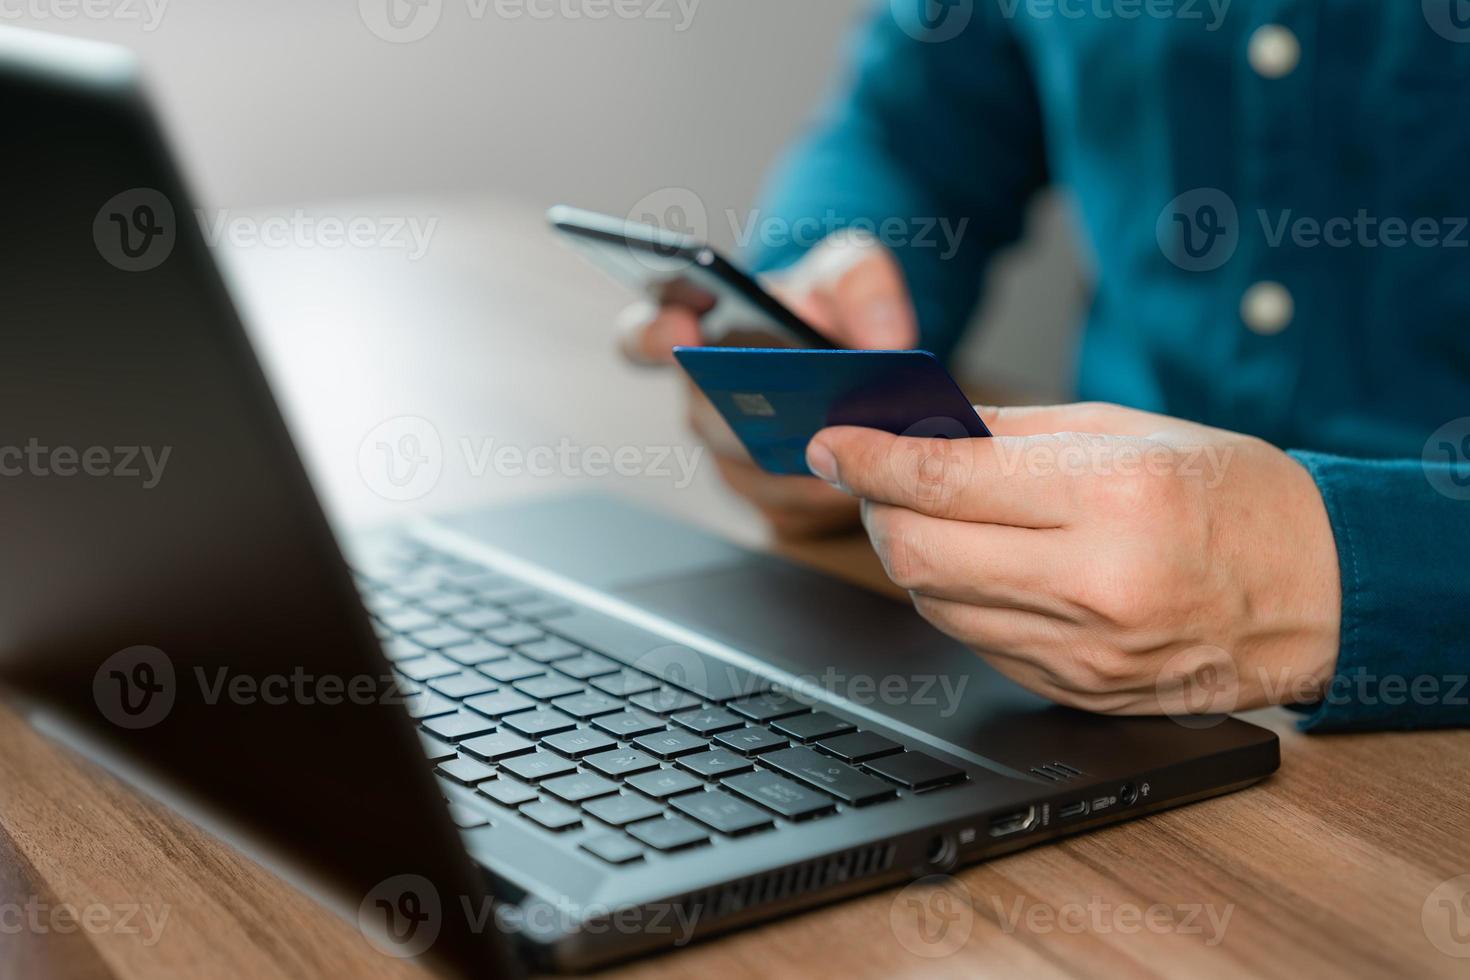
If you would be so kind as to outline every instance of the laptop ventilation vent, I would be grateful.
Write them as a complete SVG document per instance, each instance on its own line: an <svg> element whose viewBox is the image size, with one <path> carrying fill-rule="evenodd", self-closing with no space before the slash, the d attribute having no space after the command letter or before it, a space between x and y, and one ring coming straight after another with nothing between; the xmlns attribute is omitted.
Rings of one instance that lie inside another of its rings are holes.
<svg viewBox="0 0 1470 980"><path fill-rule="evenodd" d="M711 923L730 915L772 903L776 903L883 872L891 868L896 848L890 843L877 845L849 850L829 857L792 866L782 870L739 880L724 886L690 894L676 901L691 919L696 916L701 925Z"/></svg>
<svg viewBox="0 0 1470 980"><path fill-rule="evenodd" d="M1052 782L1065 782L1084 774L1080 770L1060 762L1054 761L1030 768L1031 773Z"/></svg>

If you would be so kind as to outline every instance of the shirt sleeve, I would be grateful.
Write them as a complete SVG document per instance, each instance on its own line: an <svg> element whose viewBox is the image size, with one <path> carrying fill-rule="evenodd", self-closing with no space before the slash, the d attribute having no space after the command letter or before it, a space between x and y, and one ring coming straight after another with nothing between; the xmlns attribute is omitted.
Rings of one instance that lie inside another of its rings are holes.
<svg viewBox="0 0 1470 980"><path fill-rule="evenodd" d="M847 229L869 231L897 254L914 298L923 346L945 357L952 351L978 301L986 262L996 250L1020 237L1027 202L1047 180L1039 102L1016 40L992 4L974 4L970 20L951 38L958 22L946 21L926 32L921 25L932 0L882 0L857 40L851 78L773 174L756 225L757 239L748 245L753 266L762 273L788 266L831 232ZM971 5L950 6L949 18L961 17Z"/></svg>
<svg viewBox="0 0 1470 980"><path fill-rule="evenodd" d="M1367 461L1296 452L1321 489L1337 543L1342 585L1341 644L1336 674L1322 702L1297 708L1306 713L1300 727L1317 732L1470 725L1470 687L1466 687L1470 652L1470 579L1465 570L1470 547L1470 491L1464 466L1414 461Z"/></svg>

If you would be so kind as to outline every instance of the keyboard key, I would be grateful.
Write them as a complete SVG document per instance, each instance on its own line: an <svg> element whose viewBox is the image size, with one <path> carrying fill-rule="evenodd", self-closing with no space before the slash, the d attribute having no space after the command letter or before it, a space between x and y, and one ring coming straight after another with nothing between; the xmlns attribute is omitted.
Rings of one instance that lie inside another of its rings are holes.
<svg viewBox="0 0 1470 980"><path fill-rule="evenodd" d="M671 717L674 722L701 735L708 735L727 730L742 727L744 723L742 719L721 708L707 708L676 714Z"/></svg>
<svg viewBox="0 0 1470 980"><path fill-rule="evenodd" d="M452 625L442 624L429 629L421 629L410 634L411 638L422 645L435 649L441 649L472 642L475 638L473 634Z"/></svg>
<svg viewBox="0 0 1470 980"><path fill-rule="evenodd" d="M398 661L425 656L432 651L407 637L394 635L383 640L381 645L384 655L391 661Z"/></svg>
<svg viewBox="0 0 1470 980"><path fill-rule="evenodd" d="M760 753L787 746L789 741L763 728L753 727L745 727L716 735L714 741L724 747L747 755Z"/></svg>
<svg viewBox="0 0 1470 980"><path fill-rule="evenodd" d="M659 719L636 712L627 711L616 714L601 716L592 721L593 726L619 738L628 739L664 729L664 723Z"/></svg>
<svg viewBox="0 0 1470 980"><path fill-rule="evenodd" d="M579 680L585 680L617 672L619 668L615 662L596 654L585 653L580 656L559 661L554 664L555 669Z"/></svg>
<svg viewBox="0 0 1470 980"><path fill-rule="evenodd" d="M586 839L579 846L603 860L613 864L625 864L643 857L644 852L636 843L621 834L610 833Z"/></svg>
<svg viewBox="0 0 1470 980"><path fill-rule="evenodd" d="M582 692L584 689L581 684L559 675L546 675L529 678L516 682L513 686L519 691L529 696L542 700L549 700Z"/></svg>
<svg viewBox="0 0 1470 980"><path fill-rule="evenodd" d="M538 738L542 736L570 730L576 727L575 720L559 712L544 708L532 711L517 713L506 717L502 722L503 726L529 737Z"/></svg>
<svg viewBox="0 0 1470 980"><path fill-rule="evenodd" d="M425 751L426 756L431 763L437 763L456 756L457 752L455 746L436 736L420 731L419 735L420 741Z"/></svg>
<svg viewBox="0 0 1470 980"><path fill-rule="evenodd" d="M629 749L620 749L587 756L584 760L588 765L606 775L617 777L630 775L659 767L657 760L640 751Z"/></svg>
<svg viewBox="0 0 1470 980"><path fill-rule="evenodd" d="M834 811L836 806L831 799L781 776L765 771L757 771L731 777L723 781L723 785L730 790L767 808L787 819L799 820Z"/></svg>
<svg viewBox="0 0 1470 980"><path fill-rule="evenodd" d="M672 800L670 806L719 832L732 835L737 835L773 826L773 821L767 813L748 803L720 790L712 790L708 792L691 793Z"/></svg>
<svg viewBox="0 0 1470 980"><path fill-rule="evenodd" d="M751 769L753 765L751 761L724 749L716 749L701 754L681 757L676 764L698 775L708 778L717 778Z"/></svg>
<svg viewBox="0 0 1470 980"><path fill-rule="evenodd" d="M496 776L496 769L470 757L458 756L454 759L444 761L436 768L436 772L456 782L472 786Z"/></svg>
<svg viewBox="0 0 1470 980"><path fill-rule="evenodd" d="M817 748L845 761L861 761L901 751L902 746L891 740L870 732L861 731L824 739L817 743Z"/></svg>
<svg viewBox="0 0 1470 980"><path fill-rule="evenodd" d="M473 667L486 663L504 660L511 655L510 649L482 641L476 641L469 644L447 648L441 653L446 657L462 665Z"/></svg>
<svg viewBox="0 0 1470 980"><path fill-rule="evenodd" d="M505 625L485 631L486 637L493 642L506 646L514 646L533 642L544 637L544 632L537 628L526 623L512 622Z"/></svg>
<svg viewBox="0 0 1470 980"><path fill-rule="evenodd" d="M707 749L709 745L708 741L689 732L677 730L654 732L634 739L633 743L639 748L662 758L667 759Z"/></svg>
<svg viewBox="0 0 1470 980"><path fill-rule="evenodd" d="M575 611L573 607L555 599L549 598L538 601L519 604L514 607L516 614L522 618L533 621L546 621L553 620L570 615Z"/></svg>
<svg viewBox="0 0 1470 980"><path fill-rule="evenodd" d="M534 782L546 778L567 774L576 770L575 763L552 753L538 750L529 754L519 755L504 759L499 764L502 769L528 782Z"/></svg>
<svg viewBox="0 0 1470 980"><path fill-rule="evenodd" d="M966 778L963 770L918 752L909 751L901 754L882 757L865 763L865 768L910 789L920 790L948 784Z"/></svg>
<svg viewBox="0 0 1470 980"><path fill-rule="evenodd" d="M582 648L559 637L548 636L535 642L518 644L517 651L527 657L540 663L549 663L574 657L584 652Z"/></svg>
<svg viewBox="0 0 1470 980"><path fill-rule="evenodd" d="M471 608L474 604L469 597L461 593L448 592L429 597L420 602L421 607L437 615L446 616Z"/></svg>
<svg viewBox="0 0 1470 980"><path fill-rule="evenodd" d="M478 669L487 676L502 683L509 683L544 674L546 670L543 666L520 657L511 657L506 659L482 665Z"/></svg>
<svg viewBox="0 0 1470 980"><path fill-rule="evenodd" d="M439 567L439 573L446 579L461 583L482 578L487 574L487 569L477 563L448 559L439 555L438 559L441 563Z"/></svg>
<svg viewBox="0 0 1470 980"><path fill-rule="evenodd" d="M721 702L758 693L770 684L747 671L689 648L669 643L666 638L606 615L585 609L579 609L571 615L557 619L551 626L558 634L613 658L626 665L660 678L668 684L699 696L704 700Z"/></svg>
<svg viewBox="0 0 1470 980"><path fill-rule="evenodd" d="M449 742L457 742L464 739L486 734L495 730L495 723L484 716L462 710L455 713L427 719L421 723L424 730Z"/></svg>
<svg viewBox="0 0 1470 980"><path fill-rule="evenodd" d="M617 826L651 818L662 814L662 806L641 796L627 794L616 796L609 796L586 803L583 808L587 812L605 822Z"/></svg>
<svg viewBox="0 0 1470 980"><path fill-rule="evenodd" d="M485 586L479 589L477 594L485 601L498 605L509 605L519 602L526 602L541 598L542 594L521 583L503 577L498 584Z"/></svg>
<svg viewBox="0 0 1470 980"><path fill-rule="evenodd" d="M469 698L464 701L464 706L476 712L497 720L510 714L537 708L537 703L517 692L502 690Z"/></svg>
<svg viewBox="0 0 1470 980"><path fill-rule="evenodd" d="M415 681L423 681L459 673L460 666L435 653L422 657L400 661L394 664L394 670Z"/></svg>
<svg viewBox="0 0 1470 980"><path fill-rule="evenodd" d="M700 780L686 772L674 769L658 769L629 777L626 784L657 799L662 799L693 790L702 788L704 784Z"/></svg>
<svg viewBox="0 0 1470 980"><path fill-rule="evenodd" d="M591 753L616 748L616 742L605 734L588 729L577 729L562 732L544 737L541 741L543 745L574 758L580 758Z"/></svg>
<svg viewBox="0 0 1470 980"><path fill-rule="evenodd" d="M487 761L494 762L531 751L536 747L534 743L511 732L497 732L492 734L477 737L460 743L461 750L477 758Z"/></svg>
<svg viewBox="0 0 1470 980"><path fill-rule="evenodd" d="M592 681L592 686L610 695L622 697L648 692L659 688L659 684L648 676L637 672L624 670Z"/></svg>
<svg viewBox="0 0 1470 980"><path fill-rule="evenodd" d="M486 591L506 588L513 581L504 576L496 573L482 571L478 574L463 576L454 576L443 586L467 593L481 593Z"/></svg>
<svg viewBox="0 0 1470 980"><path fill-rule="evenodd" d="M872 776L862 773L848 765L804 747L794 747L761 755L762 762L799 781L819 789L846 803L860 805L890 798L897 795L891 786Z"/></svg>
<svg viewBox="0 0 1470 980"><path fill-rule="evenodd" d="M520 809L520 813L549 830L563 831L581 824L581 814L575 809L566 805L552 801L543 801L525 805Z"/></svg>
<svg viewBox="0 0 1470 980"><path fill-rule="evenodd" d="M804 713L809 710L809 706L801 703L786 695L776 692L767 692L752 697L730 702L727 706L730 710L753 721L764 722L792 715Z"/></svg>
<svg viewBox="0 0 1470 980"><path fill-rule="evenodd" d="M458 700L495 691L497 686L483 675L472 671L463 670L459 673L431 680L428 684L429 688L446 697Z"/></svg>
<svg viewBox="0 0 1470 980"><path fill-rule="evenodd" d="M546 780L541 783L542 789L565 801L575 803L618 792L618 785L612 781L591 773L575 773Z"/></svg>
<svg viewBox="0 0 1470 980"><path fill-rule="evenodd" d="M434 616L423 610L415 608L406 608L380 615L377 619L391 630L401 633L407 633L436 626L437 621Z"/></svg>
<svg viewBox="0 0 1470 980"><path fill-rule="evenodd" d="M552 704L560 710L577 718L584 720L625 710L626 704L598 693L587 692L582 694L555 699Z"/></svg>
<svg viewBox="0 0 1470 980"><path fill-rule="evenodd" d="M818 711L807 714L793 716L771 722L771 729L798 741L821 739L854 730L855 726L848 722L825 712Z"/></svg>
<svg viewBox="0 0 1470 980"><path fill-rule="evenodd" d="M645 844L658 850L671 851L707 842L708 834L696 824L682 817L670 817L650 820L634 824L627 828L628 833Z"/></svg>
<svg viewBox="0 0 1470 980"><path fill-rule="evenodd" d="M701 706L701 700L686 692L667 688L663 688L630 697L628 701L638 707L655 714L664 715Z"/></svg>
<svg viewBox="0 0 1470 980"><path fill-rule="evenodd" d="M503 776L495 780L478 784L477 791L503 805L510 807L515 807L526 802L537 799L538 795L534 788L517 780Z"/></svg>
<svg viewBox="0 0 1470 980"><path fill-rule="evenodd" d="M451 819L460 829L470 829L487 826L490 822L484 815L469 807L460 804L450 803L449 810Z"/></svg>
<svg viewBox="0 0 1470 980"><path fill-rule="evenodd" d="M410 717L416 720L422 720L456 712L459 707L456 702L429 691L421 692L405 696L404 705Z"/></svg>
<svg viewBox="0 0 1470 980"><path fill-rule="evenodd" d="M512 621L506 614L498 610L474 605L467 596L461 596L465 602L466 608L449 617L449 623L472 632L478 632L502 626Z"/></svg>

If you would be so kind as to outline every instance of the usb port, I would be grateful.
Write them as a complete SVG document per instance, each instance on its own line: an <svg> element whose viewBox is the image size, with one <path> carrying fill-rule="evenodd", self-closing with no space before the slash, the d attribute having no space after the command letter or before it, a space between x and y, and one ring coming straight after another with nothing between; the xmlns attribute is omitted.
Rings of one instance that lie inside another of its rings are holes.
<svg viewBox="0 0 1470 980"><path fill-rule="evenodd" d="M1032 806L1025 809L992 817L989 824L989 836L998 838L1009 836L1030 830L1036 823L1036 807Z"/></svg>
<svg viewBox="0 0 1470 980"><path fill-rule="evenodd" d="M1058 818L1063 820L1070 819L1087 815L1090 808L1089 804L1086 800L1082 800L1060 806L1057 811Z"/></svg>

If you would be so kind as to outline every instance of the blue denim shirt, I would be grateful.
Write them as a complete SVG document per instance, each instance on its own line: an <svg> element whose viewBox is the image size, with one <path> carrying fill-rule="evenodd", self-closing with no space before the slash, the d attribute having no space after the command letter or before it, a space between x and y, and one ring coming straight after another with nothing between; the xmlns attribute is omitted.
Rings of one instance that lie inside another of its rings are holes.
<svg viewBox="0 0 1470 980"><path fill-rule="evenodd" d="M1336 534L1343 582L1342 649L1334 689L1304 722L1312 730L1470 723L1470 427L1470 0L882 0L859 36L851 76L777 174L762 213L762 227L865 228L896 250L913 292L926 347L949 352L975 308L988 258L1018 237L1027 201L1045 185L1063 185L1074 201L1098 280L1079 362L1079 394L1254 434L1295 452L1320 484ZM768 235L754 257L762 271L788 265L815 242L815 235Z"/></svg>

